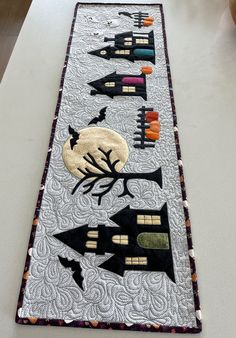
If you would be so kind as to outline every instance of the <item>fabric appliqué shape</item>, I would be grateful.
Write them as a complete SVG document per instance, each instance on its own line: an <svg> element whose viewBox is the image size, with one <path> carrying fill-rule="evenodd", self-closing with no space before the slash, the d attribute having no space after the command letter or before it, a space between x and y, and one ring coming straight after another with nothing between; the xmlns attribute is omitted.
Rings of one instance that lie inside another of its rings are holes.
<svg viewBox="0 0 236 338"><path fill-rule="evenodd" d="M150 74L152 72L152 68L147 66L141 68L142 73L139 75L130 75L124 74L126 75L117 74L116 71L104 77L89 83L87 83L95 89L90 92L91 95L95 95L99 94L102 95L106 95L112 98L119 95L126 96L139 96L146 100L147 100L146 85L146 74Z"/></svg>
<svg viewBox="0 0 236 338"><path fill-rule="evenodd" d="M64 145L62 157L67 168L72 174L80 179L80 180L73 189L72 194L86 181L88 181L82 188L87 188L83 191L83 195L93 191L92 196L98 197L98 205L100 205L103 197L110 191L118 180L123 179L124 192L117 197L129 195L132 199L135 196L130 192L127 184L130 179L142 179L156 182L162 189L162 172L161 167L152 172L132 173L128 173L120 172L128 159L128 146L125 140L116 132L106 128L96 127L86 128L76 133L70 126L68 131L73 130L73 134L67 140ZM109 183L100 184L99 188L104 190L97 192L96 184L98 182L109 179ZM77 140L73 140L74 134ZM72 150L71 143L74 145Z"/></svg>
<svg viewBox="0 0 236 338"><path fill-rule="evenodd" d="M156 141L160 139L160 128L159 115L157 111L156 110L155 112L153 108L148 108L144 106L137 110L141 113L138 114L139 119L137 119L137 124L138 122L137 129L139 130L134 133L138 137L134 137L134 142L135 140L134 147L137 148L144 149L149 147L155 147L155 145Z"/></svg>
<svg viewBox="0 0 236 338"><path fill-rule="evenodd" d="M89 125L93 124L97 124L99 122L103 122L101 121L105 120L106 116L106 111L107 107L105 107L101 109L98 116L93 118L88 124Z"/></svg>
<svg viewBox="0 0 236 338"><path fill-rule="evenodd" d="M132 62L137 61L149 61L155 64L155 55L154 36L154 32L152 31L148 33L140 33L136 32L129 31L131 32L120 33L122 34L116 34L114 38L109 38L105 37L104 40L106 42L110 41L114 41L114 47L110 45L93 51L90 51L89 54L97 56L108 60L111 58L121 58L126 59Z"/></svg>
<svg viewBox="0 0 236 338"><path fill-rule="evenodd" d="M143 210L131 209L129 205L109 218L118 226L106 226L102 223L95 228L84 225L68 231L53 235L58 239L82 255L86 253L94 253L97 255L103 255L107 253L115 254L99 266L99 267L119 275L123 276L125 270L142 271L154 271L165 272L172 282L175 282L171 244L167 205L166 204L159 210ZM71 268L75 282L82 288L82 284L83 278L81 274L82 270L79 262L58 256L61 263L65 268Z"/></svg>
<svg viewBox="0 0 236 338"><path fill-rule="evenodd" d="M134 26L139 28L146 27L153 25L154 19L153 17L149 16L149 14L144 12L139 11L139 12L130 13L126 11L123 11L118 13L120 15L122 15L130 18L133 19L134 23Z"/></svg>

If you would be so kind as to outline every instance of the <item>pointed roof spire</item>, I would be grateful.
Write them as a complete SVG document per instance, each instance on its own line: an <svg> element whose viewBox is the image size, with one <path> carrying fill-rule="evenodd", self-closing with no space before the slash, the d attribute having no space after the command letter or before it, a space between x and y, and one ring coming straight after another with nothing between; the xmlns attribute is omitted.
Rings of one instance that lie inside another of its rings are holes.
<svg viewBox="0 0 236 338"><path fill-rule="evenodd" d="M107 47L106 45L106 47L95 50L88 52L88 54L97 56L102 58L105 59L109 60L110 59L111 47L109 44Z"/></svg>
<svg viewBox="0 0 236 338"><path fill-rule="evenodd" d="M88 83L88 84L96 89L97 90L91 90L90 94L93 95L99 94L103 94L108 96L112 98L113 98L114 95L113 94L111 91L109 91L110 88L107 89L109 90L105 90L103 89L104 85L105 82L116 81L116 71L104 77L94 81Z"/></svg>
<svg viewBox="0 0 236 338"><path fill-rule="evenodd" d="M85 247L85 243L87 239L87 235L88 229L89 231L88 225L85 225L80 227L66 231L61 233L55 234L53 236L76 251L83 255L84 255L85 251L90 251L86 248Z"/></svg>
<svg viewBox="0 0 236 338"><path fill-rule="evenodd" d="M133 222L134 224L136 214L135 210L132 209L131 210L129 205L126 206L126 207L118 211L117 213L110 217L110 221L111 220L118 225L127 229L128 226L132 227Z"/></svg>

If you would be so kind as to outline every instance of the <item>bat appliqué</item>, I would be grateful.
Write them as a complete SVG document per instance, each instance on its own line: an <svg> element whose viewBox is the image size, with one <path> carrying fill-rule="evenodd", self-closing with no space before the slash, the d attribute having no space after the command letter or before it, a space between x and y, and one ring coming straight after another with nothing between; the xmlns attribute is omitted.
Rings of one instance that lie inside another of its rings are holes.
<svg viewBox="0 0 236 338"><path fill-rule="evenodd" d="M99 113L99 116L92 119L88 124L88 125L93 124L97 124L97 123L102 121L105 120L106 115L105 111L106 112L107 107L105 107L101 109Z"/></svg>
<svg viewBox="0 0 236 338"><path fill-rule="evenodd" d="M73 150L73 148L77 143L78 138L79 140L79 133L77 133L70 125L69 127L69 134L73 136L72 137L70 141L71 150Z"/></svg>
<svg viewBox="0 0 236 338"><path fill-rule="evenodd" d="M58 256L60 263L66 268L70 268L73 272L73 277L78 286L83 290L83 285L82 285L84 277L81 275L82 270L79 262L75 261L76 260L71 260L71 261L66 258L64 258L60 256Z"/></svg>
<svg viewBox="0 0 236 338"><path fill-rule="evenodd" d="M117 14L122 15L132 18L132 14L128 12L120 12Z"/></svg>

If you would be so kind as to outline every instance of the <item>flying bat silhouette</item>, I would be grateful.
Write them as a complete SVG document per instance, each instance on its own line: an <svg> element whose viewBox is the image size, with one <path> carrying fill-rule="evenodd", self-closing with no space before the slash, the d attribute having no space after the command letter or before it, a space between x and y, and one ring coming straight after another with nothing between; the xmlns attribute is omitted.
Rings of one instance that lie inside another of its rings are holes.
<svg viewBox="0 0 236 338"><path fill-rule="evenodd" d="M58 256L60 263L66 268L71 268L71 269L73 272L73 278L79 287L83 290L83 288L82 283L84 278L83 278L81 274L82 270L79 262L74 261L76 260L71 260L71 261L66 258L64 258L60 256Z"/></svg>
<svg viewBox="0 0 236 338"><path fill-rule="evenodd" d="M132 18L132 14L128 12L120 12L117 14L127 16L131 18Z"/></svg>
<svg viewBox="0 0 236 338"><path fill-rule="evenodd" d="M105 107L101 109L99 113L99 116L92 119L88 124L88 125L93 124L97 124L97 123L102 121L105 120L106 114L105 114L107 107Z"/></svg>
<svg viewBox="0 0 236 338"><path fill-rule="evenodd" d="M77 133L70 125L69 127L69 134L72 135L72 139L70 141L71 150L73 150L73 148L77 143L78 138L79 140L79 133Z"/></svg>

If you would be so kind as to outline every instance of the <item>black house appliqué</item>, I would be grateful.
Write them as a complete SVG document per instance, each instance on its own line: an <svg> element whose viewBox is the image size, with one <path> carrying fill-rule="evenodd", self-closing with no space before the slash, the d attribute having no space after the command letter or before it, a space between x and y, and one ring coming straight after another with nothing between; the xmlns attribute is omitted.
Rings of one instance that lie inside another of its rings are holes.
<svg viewBox="0 0 236 338"><path fill-rule="evenodd" d="M142 210L132 209L128 206L118 212L110 218L114 222L119 226L106 226L102 224L95 228L85 225L59 234L53 235L58 239L76 251L83 255L86 253L94 253L97 255L104 255L106 252L115 254L98 267L108 270L121 276L123 276L125 270L146 271L156 271L165 272L170 279L175 282L171 244L170 231L169 227L167 206L166 204L159 210ZM70 268L75 272L73 276L78 285L82 288L82 283L81 268L79 262L74 261L70 261L65 258L59 257L63 267Z"/></svg>
<svg viewBox="0 0 236 338"><path fill-rule="evenodd" d="M126 96L141 96L145 100L147 100L146 85L146 75L142 73L139 75L128 75L126 74L122 75L114 72L104 77L89 83L88 84L96 90L91 90L90 94L95 95L99 94L102 95L106 95L112 98L119 95Z"/></svg>
<svg viewBox="0 0 236 338"><path fill-rule="evenodd" d="M153 31L146 33L142 33L129 31L124 33L116 34L114 38L104 38L104 42L114 41L114 47L110 45L104 47L100 49L88 52L89 54L97 56L108 60L111 58L121 58L126 59L132 62L137 61L149 61L155 64L155 56L154 35Z"/></svg>

